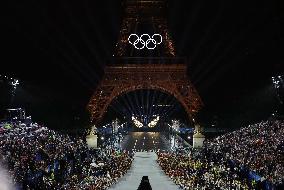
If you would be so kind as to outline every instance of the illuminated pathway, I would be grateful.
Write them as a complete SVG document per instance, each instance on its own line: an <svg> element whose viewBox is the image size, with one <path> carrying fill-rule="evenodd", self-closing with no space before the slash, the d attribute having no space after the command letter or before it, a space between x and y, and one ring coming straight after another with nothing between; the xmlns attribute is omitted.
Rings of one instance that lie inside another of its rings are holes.
<svg viewBox="0 0 284 190"><path fill-rule="evenodd" d="M152 152L135 152L134 160L130 169L125 176L121 178L117 184L110 188L112 190L136 190L140 183L143 176L148 176L151 186L153 190L176 190L179 188L172 181L162 170L156 161L157 157L156 153ZM143 150L158 150L156 149L168 150L170 146L161 133L147 132L132 132L127 135L121 145L123 149L129 150L130 151L134 149L138 151Z"/></svg>
<svg viewBox="0 0 284 190"><path fill-rule="evenodd" d="M121 145L122 149L124 149L130 151L134 149L138 151L143 150L155 150L159 149L164 150L169 150L170 146L169 143L161 133L155 132L132 132L128 135L126 136Z"/></svg>
<svg viewBox="0 0 284 190"><path fill-rule="evenodd" d="M141 182L142 176L148 176L149 178L150 183L153 190L178 190L178 186L174 184L172 180L167 176L165 174L160 167L156 161L157 157L156 153L152 152L137 152L134 157L134 160L130 169L125 176L124 176L120 179L118 183L111 187L110 190L136 190Z"/></svg>

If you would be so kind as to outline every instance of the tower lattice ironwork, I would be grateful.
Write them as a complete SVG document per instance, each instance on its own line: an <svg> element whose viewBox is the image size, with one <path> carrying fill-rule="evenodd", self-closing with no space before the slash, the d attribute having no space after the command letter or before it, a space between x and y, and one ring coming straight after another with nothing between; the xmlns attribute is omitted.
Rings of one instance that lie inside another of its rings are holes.
<svg viewBox="0 0 284 190"><path fill-rule="evenodd" d="M161 0L127 0L123 2L125 8L124 17L115 51L116 56L111 63L106 66L103 78L97 87L88 104L88 109L91 114L91 118L94 123L98 123L103 117L113 99L118 96L128 92L140 89L151 89L161 91L174 96L182 105L190 118L193 118L196 113L200 110L203 104L197 91L187 76L187 61L183 58L177 57L172 39L169 34L165 18L165 2ZM143 34L144 33L159 33L162 37L164 41L153 50L143 49L145 50L137 50L128 42L128 38L131 33Z"/></svg>

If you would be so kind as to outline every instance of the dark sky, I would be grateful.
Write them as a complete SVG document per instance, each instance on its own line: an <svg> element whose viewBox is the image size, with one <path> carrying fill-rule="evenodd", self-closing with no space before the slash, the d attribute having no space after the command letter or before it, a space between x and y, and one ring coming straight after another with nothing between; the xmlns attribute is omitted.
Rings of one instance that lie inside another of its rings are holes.
<svg viewBox="0 0 284 190"><path fill-rule="evenodd" d="M119 0L52 1L38 0L17 2L9 1L1 6L1 34L0 38L1 54L1 68L0 73L19 78L23 82L19 89L16 105L25 107L40 120L44 120L43 115L53 115L58 118L61 112L73 115L78 110L82 110L85 106L102 75L104 66L112 56L119 33L123 9ZM268 110L267 106L260 106L266 102L263 97L273 99L268 92L271 88L271 77L283 72L283 35L283 16L280 9L281 5L269 0L264 3L257 1L229 1L169 0L167 16L168 24L178 55L188 57L190 61L189 66L189 77L199 91L207 109L214 113L226 113L230 110L238 110L237 113L242 113L244 109L254 111L260 108ZM250 103L251 106L241 107Z"/></svg>

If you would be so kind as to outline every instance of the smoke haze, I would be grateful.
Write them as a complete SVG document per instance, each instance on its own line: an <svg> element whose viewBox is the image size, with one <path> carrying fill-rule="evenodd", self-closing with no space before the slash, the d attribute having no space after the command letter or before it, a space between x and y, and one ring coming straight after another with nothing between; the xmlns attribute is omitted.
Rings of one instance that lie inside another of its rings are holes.
<svg viewBox="0 0 284 190"><path fill-rule="evenodd" d="M13 188L11 177L9 176L7 171L0 165L0 190L13 190L16 188Z"/></svg>

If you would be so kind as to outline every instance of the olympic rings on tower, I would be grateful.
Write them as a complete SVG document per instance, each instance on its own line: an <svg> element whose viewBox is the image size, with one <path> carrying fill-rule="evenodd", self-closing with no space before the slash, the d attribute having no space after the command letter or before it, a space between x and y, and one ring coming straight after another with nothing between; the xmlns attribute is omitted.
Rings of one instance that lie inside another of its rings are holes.
<svg viewBox="0 0 284 190"><path fill-rule="evenodd" d="M128 38L128 42L133 45L136 49L144 49L146 47L148 49L155 49L157 45L162 43L162 36L159 34L154 34L151 36L148 34L142 34L140 37L136 34L130 34Z"/></svg>

